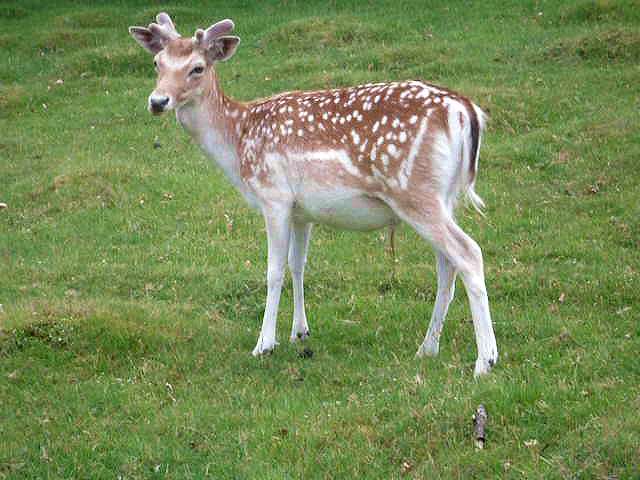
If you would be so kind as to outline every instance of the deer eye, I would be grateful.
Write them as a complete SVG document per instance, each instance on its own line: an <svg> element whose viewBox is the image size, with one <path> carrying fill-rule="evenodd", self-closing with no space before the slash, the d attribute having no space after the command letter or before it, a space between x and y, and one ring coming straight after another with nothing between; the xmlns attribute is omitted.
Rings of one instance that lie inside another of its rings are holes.
<svg viewBox="0 0 640 480"><path fill-rule="evenodd" d="M153 61L154 67L157 71L158 69L158 64L156 60Z"/></svg>
<svg viewBox="0 0 640 480"><path fill-rule="evenodd" d="M189 75L198 75L203 73L204 71L204 67L202 66L196 66L190 71Z"/></svg>

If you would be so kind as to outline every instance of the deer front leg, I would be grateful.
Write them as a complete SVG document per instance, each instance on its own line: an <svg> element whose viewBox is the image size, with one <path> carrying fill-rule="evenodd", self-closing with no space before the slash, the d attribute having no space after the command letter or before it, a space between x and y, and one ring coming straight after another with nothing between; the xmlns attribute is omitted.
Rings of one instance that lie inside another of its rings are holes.
<svg viewBox="0 0 640 480"><path fill-rule="evenodd" d="M290 209L283 207L271 207L263 209L266 225L268 241L267 297L261 332L252 354L256 356L272 351L276 345L276 324L278 308L284 276L291 233Z"/></svg>
<svg viewBox="0 0 640 480"><path fill-rule="evenodd" d="M303 281L308 249L308 246L312 224L299 223L294 221L291 230L291 241L289 249L289 268L291 272L292 278L294 297L294 310L293 321L290 339L291 343L306 338L310 333L307 322L304 303L304 290Z"/></svg>

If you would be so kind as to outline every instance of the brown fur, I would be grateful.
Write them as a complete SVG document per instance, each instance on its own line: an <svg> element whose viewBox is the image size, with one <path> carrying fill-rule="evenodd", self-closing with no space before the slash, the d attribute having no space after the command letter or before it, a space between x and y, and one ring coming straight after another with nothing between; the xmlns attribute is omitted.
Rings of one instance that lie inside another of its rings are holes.
<svg viewBox="0 0 640 480"><path fill-rule="evenodd" d="M192 38L178 38L168 43L165 49L166 55L173 57L187 57L193 53L194 48L194 44Z"/></svg>

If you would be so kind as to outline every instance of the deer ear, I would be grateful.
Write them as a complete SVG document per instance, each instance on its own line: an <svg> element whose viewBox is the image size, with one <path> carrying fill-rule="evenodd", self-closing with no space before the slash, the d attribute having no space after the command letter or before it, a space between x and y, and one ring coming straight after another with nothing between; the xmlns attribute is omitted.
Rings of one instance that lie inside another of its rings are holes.
<svg viewBox="0 0 640 480"><path fill-rule="evenodd" d="M210 44L214 40L222 36L228 35L232 32L235 27L234 22L230 19L225 19L218 22L208 28L204 33L203 40L205 44Z"/></svg>
<svg viewBox="0 0 640 480"><path fill-rule="evenodd" d="M226 61L234 55L240 42L240 38L236 36L223 36L215 39L206 50L208 59L213 62L216 61Z"/></svg>
<svg viewBox="0 0 640 480"><path fill-rule="evenodd" d="M155 55L165 47L168 42L180 37L169 15L165 12L161 12L156 17L157 23L151 23L148 28L135 26L129 27L129 32L138 43L149 52Z"/></svg>
<svg viewBox="0 0 640 480"><path fill-rule="evenodd" d="M208 61L212 62L228 60L235 52L240 42L240 37L228 35L233 31L235 26L232 20L226 19L216 23L205 30L199 29L195 32L194 39L195 44L201 48L206 54Z"/></svg>
<svg viewBox="0 0 640 480"><path fill-rule="evenodd" d="M161 51L164 47L163 40L161 36L144 27L133 26L129 27L129 32L134 39L145 49L154 55Z"/></svg>

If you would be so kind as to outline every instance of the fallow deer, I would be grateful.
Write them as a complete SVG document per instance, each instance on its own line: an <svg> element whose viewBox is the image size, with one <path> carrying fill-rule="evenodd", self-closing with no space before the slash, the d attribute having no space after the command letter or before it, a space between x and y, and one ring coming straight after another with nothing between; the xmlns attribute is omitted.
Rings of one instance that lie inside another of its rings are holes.
<svg viewBox="0 0 640 480"><path fill-rule="evenodd" d="M303 277L312 223L321 223L340 228L367 231L405 222L436 249L438 288L428 332L416 355L436 355L447 309L453 297L456 274L460 272L470 303L478 351L474 374L487 374L498 358L485 283L482 254L478 244L455 223L453 211L459 197L465 195L478 210L484 205L474 189L485 116L481 109L465 97L450 90L420 81L377 83L329 90L289 92L243 104L224 95L215 72L215 63L231 58L241 40L230 34L235 26L231 20L222 20L205 30L197 29L192 39L180 37L167 13L160 13L148 27L130 27L130 33L140 45L153 54L158 80L148 100L148 108L153 115L175 110L178 121L217 163L250 204L261 211L265 219L268 243L267 297L262 327L253 355L268 353L276 346L276 319L287 258L293 281L294 309L291 342L310 335L304 306Z"/></svg>

